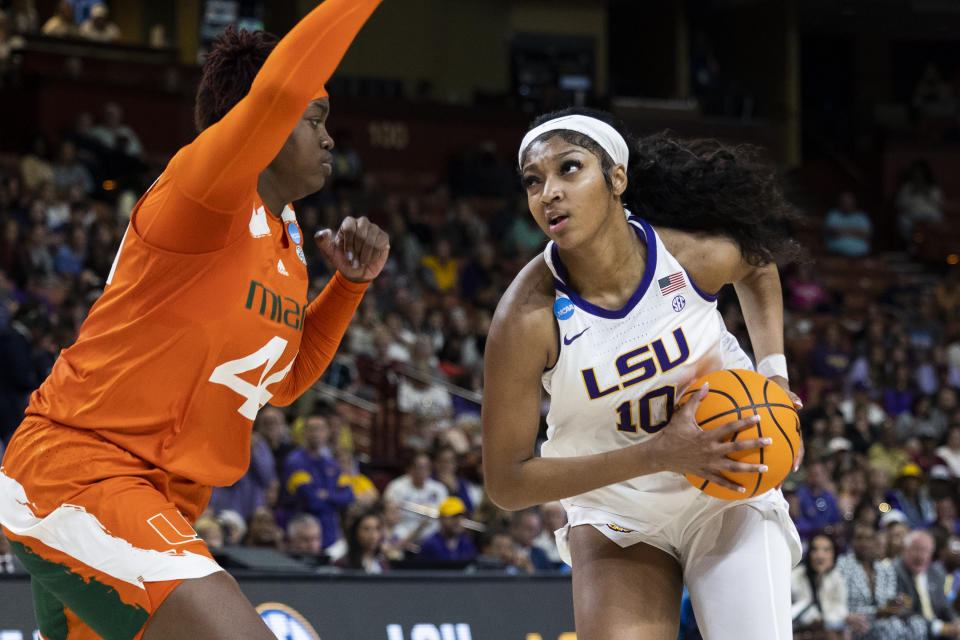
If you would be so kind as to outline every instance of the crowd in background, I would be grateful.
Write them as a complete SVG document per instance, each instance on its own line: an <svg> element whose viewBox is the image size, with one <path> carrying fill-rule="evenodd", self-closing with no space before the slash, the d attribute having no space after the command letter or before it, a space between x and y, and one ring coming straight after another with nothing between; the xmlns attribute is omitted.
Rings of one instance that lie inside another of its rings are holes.
<svg viewBox="0 0 960 640"><path fill-rule="evenodd" d="M508 159L495 160L484 146L451 161L449 173L426 190L397 190L363 168L362 160L345 139L336 149L332 185L296 206L305 237L350 215L365 215L390 231L391 260L368 292L320 386L289 408L264 407L254 423L250 471L233 487L217 488L196 529L217 554L239 547L259 547L286 553L311 566L333 565L376 573L402 567L521 572L570 570L561 562L552 533L566 522L558 502L508 514L492 504L483 492L478 404L486 333L498 299L518 269L541 250L546 240L529 216ZM862 211L852 190L837 194L837 206L811 211L798 236L817 228L809 260L782 270L790 386L804 399L805 464L782 486L808 553L794 573L795 617L799 638L960 638L956 596L960 588L960 512L957 485L960 474L960 272L920 263L910 255L917 229L935 232L951 211L928 164L920 160L907 171L894 199L901 251L879 255L873 243L877 217ZM76 127L54 140L37 137L31 148L0 163L0 384L0 450L19 422L28 395L46 376L59 351L72 343L87 311L101 293L136 199L162 167L152 165L118 105L107 104L99 115L78 114ZM751 345L734 295L728 291L719 298L724 319L746 349ZM311 300L332 275L317 250L306 243ZM695 623L684 634L696 638Z"/></svg>

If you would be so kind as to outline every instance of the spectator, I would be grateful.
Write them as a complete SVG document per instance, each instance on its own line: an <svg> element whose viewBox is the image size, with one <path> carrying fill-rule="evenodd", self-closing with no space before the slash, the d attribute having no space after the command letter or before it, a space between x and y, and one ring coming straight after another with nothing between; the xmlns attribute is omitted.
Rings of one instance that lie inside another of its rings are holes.
<svg viewBox="0 0 960 640"><path fill-rule="evenodd" d="M945 575L942 567L931 564L934 553L934 537L925 531L912 531L906 538L901 556L894 563L896 570L899 592L906 595L911 603L908 609L913 615L911 619L918 616L928 624L929 638L960 638L960 617L947 600L945 593Z"/></svg>
<svg viewBox="0 0 960 640"><path fill-rule="evenodd" d="M419 558L426 561L456 564L472 561L477 555L477 550L471 538L465 531L463 525L463 520L467 510L465 504L459 497L449 496L441 504L439 508L439 530L422 541Z"/></svg>
<svg viewBox="0 0 960 640"><path fill-rule="evenodd" d="M37 387L45 376L45 372L40 371L34 356L37 341L40 335L49 324L49 320L39 308L25 305L18 308L14 316L7 325L0 328L0 361L3 365L0 369L0 443L8 442L14 431L23 419L30 393Z"/></svg>
<svg viewBox="0 0 960 640"><path fill-rule="evenodd" d="M942 203L943 197L930 165L924 160L917 160L910 167L905 178L896 195L896 205L899 229L907 248L914 247L914 234L919 225L935 226L941 223L943 219Z"/></svg>
<svg viewBox="0 0 960 640"><path fill-rule="evenodd" d="M945 573L945 594L948 601L955 610L957 610L958 602L958 594L960 594L960 536L956 535L949 535L939 549L938 556L938 560L943 568Z"/></svg>
<svg viewBox="0 0 960 640"><path fill-rule="evenodd" d="M938 440L931 434L923 431L919 436L919 450L914 451L912 459L920 468L925 475L929 476L931 469L936 466L945 467L944 461L939 456L936 452Z"/></svg>
<svg viewBox="0 0 960 640"><path fill-rule="evenodd" d="M910 456L898 442L896 426L887 420L880 432L880 439L870 446L867 453L871 468L884 471L887 478L895 476L910 460Z"/></svg>
<svg viewBox="0 0 960 640"><path fill-rule="evenodd" d="M67 235L69 239L69 243L59 245L56 250L54 261L56 274L77 277L81 275L87 258L87 235L85 230L80 226L69 228Z"/></svg>
<svg viewBox="0 0 960 640"><path fill-rule="evenodd" d="M865 382L852 383L850 396L840 402L839 408L845 422L849 424L854 423L856 419L856 411L862 407L866 412L865 418L871 427L878 427L886 417L886 413L881 406L872 400L870 386Z"/></svg>
<svg viewBox="0 0 960 640"><path fill-rule="evenodd" d="M78 36L78 27L74 16L74 12L69 0L60 0L57 5L57 9L54 15L45 22L41 30L43 35L53 37L74 37Z"/></svg>
<svg viewBox="0 0 960 640"><path fill-rule="evenodd" d="M459 266L459 260L453 257L450 242L441 237L436 243L433 253L425 255L422 259L423 277L426 286L435 291L442 292L456 291L458 286Z"/></svg>
<svg viewBox="0 0 960 640"><path fill-rule="evenodd" d="M13 0L9 12L9 17L11 26L14 32L21 34L29 34L34 33L38 30L39 24L39 17L34 0Z"/></svg>
<svg viewBox="0 0 960 640"><path fill-rule="evenodd" d="M539 511L535 507L514 512L511 517L509 530L511 538L517 550L529 557L532 567L537 571L547 571L552 570L554 566L543 549L538 547L535 543L542 530L542 523Z"/></svg>
<svg viewBox="0 0 960 640"><path fill-rule="evenodd" d="M288 553L295 554L302 557L314 559L313 564L321 564L315 560L322 554L322 528L319 520L310 514L302 513L292 518L287 525L287 542L286 549Z"/></svg>
<svg viewBox="0 0 960 640"><path fill-rule="evenodd" d="M534 569L529 556L522 550L516 548L508 532L498 527L490 527L479 536L479 552L472 567L473 572L497 571L515 575L524 573L529 574L533 573Z"/></svg>
<svg viewBox="0 0 960 640"><path fill-rule="evenodd" d="M53 168L52 180L56 187L62 191L68 190L71 186L76 185L80 186L85 194L90 195L94 189L93 178L85 165L78 160L76 147L71 141L63 141L61 145L58 159Z"/></svg>
<svg viewBox="0 0 960 640"><path fill-rule="evenodd" d="M950 83L944 80L938 67L934 62L930 61L925 65L921 76L918 81L913 93L913 105L921 115L930 115L934 116L953 115L954 109L954 100L953 91Z"/></svg>
<svg viewBox="0 0 960 640"><path fill-rule="evenodd" d="M920 467L913 463L908 463L900 471L894 483L894 487L888 494L888 501L893 508L903 512L911 528L921 528L935 519L935 508L923 483L923 473Z"/></svg>
<svg viewBox="0 0 960 640"><path fill-rule="evenodd" d="M819 534L812 538L805 560L794 569L791 578L792 612L793 626L795 634L807 632L823 632L824 640L843 640L848 613L846 585L841 575L834 571L836 558L835 544L830 536Z"/></svg>
<svg viewBox="0 0 960 640"><path fill-rule="evenodd" d="M808 525L812 527L812 531L800 532L802 537L808 536L816 532L831 534L836 526L844 521L839 510L835 497L832 492L828 490L829 478L826 465L823 460L813 459L806 462L804 472L805 484L800 487L797 492L801 514Z"/></svg>
<svg viewBox="0 0 960 640"><path fill-rule="evenodd" d="M850 350L843 342L840 324L832 322L825 327L822 343L818 345L811 351L809 369L812 376L823 379L829 383L834 383L841 380L849 367L852 360Z"/></svg>
<svg viewBox="0 0 960 640"><path fill-rule="evenodd" d="M94 7L103 3L104 0L67 0L74 12L74 19L77 24L81 24L89 18Z"/></svg>
<svg viewBox="0 0 960 640"><path fill-rule="evenodd" d="M193 527L197 534L206 544L211 551L223 548L225 544L225 538L223 529L220 523L212 517L206 516L202 516L194 523Z"/></svg>
<svg viewBox="0 0 960 640"><path fill-rule="evenodd" d="M22 157L20 161L20 172L24 187L32 192L37 192L43 184L54 181L54 169L49 160L49 154L48 143L45 137L37 134L33 139L30 152Z"/></svg>
<svg viewBox="0 0 960 640"><path fill-rule="evenodd" d="M534 546L543 549L548 559L554 568L567 570L568 566L564 565L557 546L556 533L567 525L567 519L565 509L559 501L552 501L539 506L540 513L543 526L541 533L534 541Z"/></svg>
<svg viewBox="0 0 960 640"><path fill-rule="evenodd" d="M463 503L467 514L474 512L474 498L479 496L481 491L458 473L458 457L454 448L448 445L441 445L435 451L433 457L433 465L434 471L433 478L441 483L447 488L449 495L458 497Z"/></svg>
<svg viewBox="0 0 960 640"><path fill-rule="evenodd" d="M283 550L283 533L276 521L273 511L267 507L257 507L249 519L244 545L248 547L268 548L278 550Z"/></svg>
<svg viewBox="0 0 960 640"><path fill-rule="evenodd" d="M389 563L381 550L382 532L382 522L380 516L373 512L366 512L354 519L347 531L347 554L336 563L339 567L360 570L368 574L379 574L389 570Z"/></svg>
<svg viewBox="0 0 960 640"><path fill-rule="evenodd" d="M14 31L13 26L5 13L0 9L0 71L7 71L10 67L11 59L14 53L22 49L25 45L23 38Z"/></svg>
<svg viewBox="0 0 960 640"><path fill-rule="evenodd" d="M336 453L336 459L341 471L339 482L340 486L349 486L353 491L355 502L366 507L370 507L379 500L379 492L370 478L360 472L357 463L353 450L348 447L338 447Z"/></svg>
<svg viewBox="0 0 960 640"><path fill-rule="evenodd" d="M958 519L958 510L953 486L951 486L951 490L943 494L935 499L936 520L928 524L928 530L936 536L942 536L943 540L952 535L960 535L960 519ZM954 485L951 478L951 485Z"/></svg>
<svg viewBox="0 0 960 640"><path fill-rule="evenodd" d="M352 488L339 482L341 469L331 455L329 446L330 428L326 416L312 415L306 419L303 432L305 444L288 455L284 464L284 488L292 500L295 510L311 514L319 519L323 534L323 548L327 549L340 538L339 509L355 501Z"/></svg>
<svg viewBox="0 0 960 640"><path fill-rule="evenodd" d="M945 463L954 477L960 477L960 425L950 426L950 428L947 433L945 444L936 449L936 453Z"/></svg>
<svg viewBox="0 0 960 640"><path fill-rule="evenodd" d="M879 538L883 544L882 554L882 559L891 561L897 558L901 554L905 537L911 530L910 526L903 513L896 509L892 509L881 516L879 523L882 528L882 534Z"/></svg>
<svg viewBox="0 0 960 640"><path fill-rule="evenodd" d="M239 546L243 544L246 538L248 519L243 518L238 512L228 509L224 509L216 513L216 520L221 526L226 546Z"/></svg>
<svg viewBox="0 0 960 640"><path fill-rule="evenodd" d="M423 452L418 452L411 458L406 474L392 480L384 490L384 500L398 505L402 510L398 523L394 526L393 535L402 540L413 534L412 541L416 542L434 532L437 527L436 522L431 522L424 513L438 510L440 505L449 495L445 486L432 478L432 464L429 456Z"/></svg>
<svg viewBox="0 0 960 640"><path fill-rule="evenodd" d="M213 487L208 508L217 514L226 509L236 512L245 520L249 518L257 508L265 506L274 507L277 501L279 487L274 458L267 442L258 432L254 431L251 438L251 453L248 471L235 483L228 487Z"/></svg>
<svg viewBox="0 0 960 640"><path fill-rule="evenodd" d="M284 462L287 456L295 447L291 440L289 426L285 415L281 409L268 405L260 409L254 421L253 432L259 434L270 449L274 458L275 467L278 476L282 474Z"/></svg>
<svg viewBox="0 0 960 640"><path fill-rule="evenodd" d="M858 208L857 199L851 191L845 191L840 194L837 207L828 212L824 223L825 241L826 250L830 253L843 256L854 257L860 257L868 255L871 251L871 244L872 224L868 215Z"/></svg>
<svg viewBox="0 0 960 640"><path fill-rule="evenodd" d="M102 4L97 4L91 8L89 17L81 23L78 30L78 34L83 38L100 42L113 42L119 40L121 36L120 30L116 24L109 20L109 11L106 5Z"/></svg>
<svg viewBox="0 0 960 640"><path fill-rule="evenodd" d="M105 148L130 157L137 158L141 156L143 148L139 138L134 130L128 125L123 122L123 108L115 102L109 102L103 105L102 113L103 121L98 125L91 127L90 134Z"/></svg>
<svg viewBox="0 0 960 640"><path fill-rule="evenodd" d="M910 368L904 364L899 364L894 370L893 384L884 389L884 409L889 416L895 417L910 411L915 397L915 388L911 376Z"/></svg>
<svg viewBox="0 0 960 640"><path fill-rule="evenodd" d="M790 309L796 311L823 311L828 307L828 295L824 285L810 263L802 262L796 265L791 275L785 278L786 306Z"/></svg>
<svg viewBox="0 0 960 640"><path fill-rule="evenodd" d="M898 440L905 442L912 438L918 438L922 435L926 435L938 440L946 433L947 419L943 414L934 411L932 398L927 395L917 395L914 400L910 412L900 414L897 419L897 430Z"/></svg>
<svg viewBox="0 0 960 640"><path fill-rule="evenodd" d="M496 304L505 285L500 271L497 264L497 256L495 248L489 241L482 241L476 244L471 256L461 268L459 279L461 297L465 300L489 309L495 309Z"/></svg>
<svg viewBox="0 0 960 640"><path fill-rule="evenodd" d="M865 523L854 523L851 550L838 559L836 570L846 583L848 611L846 623L852 631L854 640L918 640L926 637L926 623L920 616L900 617L907 612L902 600L898 598L896 571L892 563L884 563L877 558L879 546L878 533Z"/></svg>

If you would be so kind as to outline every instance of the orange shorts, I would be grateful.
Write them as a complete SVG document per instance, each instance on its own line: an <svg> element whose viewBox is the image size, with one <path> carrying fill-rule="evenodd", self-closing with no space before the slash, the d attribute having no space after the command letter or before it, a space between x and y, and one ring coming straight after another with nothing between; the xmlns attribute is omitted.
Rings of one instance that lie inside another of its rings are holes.
<svg viewBox="0 0 960 640"><path fill-rule="evenodd" d="M210 488L172 475L117 447L92 431L71 428L30 417L15 432L0 466L0 522L18 557L30 573L38 628L47 640L139 639L147 620L172 590L184 579L204 577L221 569L191 527L209 499Z"/></svg>

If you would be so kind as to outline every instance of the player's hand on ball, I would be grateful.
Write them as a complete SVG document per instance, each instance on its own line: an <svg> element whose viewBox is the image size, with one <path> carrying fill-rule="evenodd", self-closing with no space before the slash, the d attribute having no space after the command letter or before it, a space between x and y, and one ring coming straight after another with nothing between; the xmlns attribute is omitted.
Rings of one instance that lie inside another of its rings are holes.
<svg viewBox="0 0 960 640"><path fill-rule="evenodd" d="M333 234L330 229L320 230L315 236L315 242L328 261L349 280L356 282L369 282L379 274L386 262L390 247L388 235L381 228L364 217L356 218L346 216L337 232Z"/></svg>
<svg viewBox="0 0 960 640"><path fill-rule="evenodd" d="M695 412L708 391L706 383L675 413L669 422L654 438L655 456L663 470L695 475L734 491L743 492L744 488L724 477L723 472L761 473L767 470L766 465L738 462L728 457L731 453L764 447L773 441L768 438L758 438L739 441L724 442L734 434L756 425L760 418L756 416L730 422L706 432L696 423Z"/></svg>
<svg viewBox="0 0 960 640"><path fill-rule="evenodd" d="M796 410L799 411L803 406L802 400L794 393L790 390L787 378L780 376L771 376L769 379L777 384L786 391ZM798 470L804 456L805 450L802 438L794 462L792 469L795 473Z"/></svg>

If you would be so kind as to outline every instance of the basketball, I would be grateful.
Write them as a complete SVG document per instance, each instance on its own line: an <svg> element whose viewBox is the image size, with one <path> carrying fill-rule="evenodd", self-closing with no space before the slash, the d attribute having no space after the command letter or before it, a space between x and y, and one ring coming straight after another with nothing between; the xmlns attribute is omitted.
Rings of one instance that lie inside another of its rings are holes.
<svg viewBox="0 0 960 640"><path fill-rule="evenodd" d="M711 430L733 421L760 414L760 422L733 435L732 440L770 437L774 442L763 448L731 453L730 458L743 462L767 465L769 471L762 473L724 473L726 477L745 488L745 493L738 493L692 474L685 475L689 482L708 495L727 500L737 500L759 495L780 484L789 473L801 442L799 418L787 393L778 384L753 371L738 369L714 371L696 381L681 397L678 406L682 406L705 383L709 383L709 392L698 407L695 416L697 422L703 430Z"/></svg>

